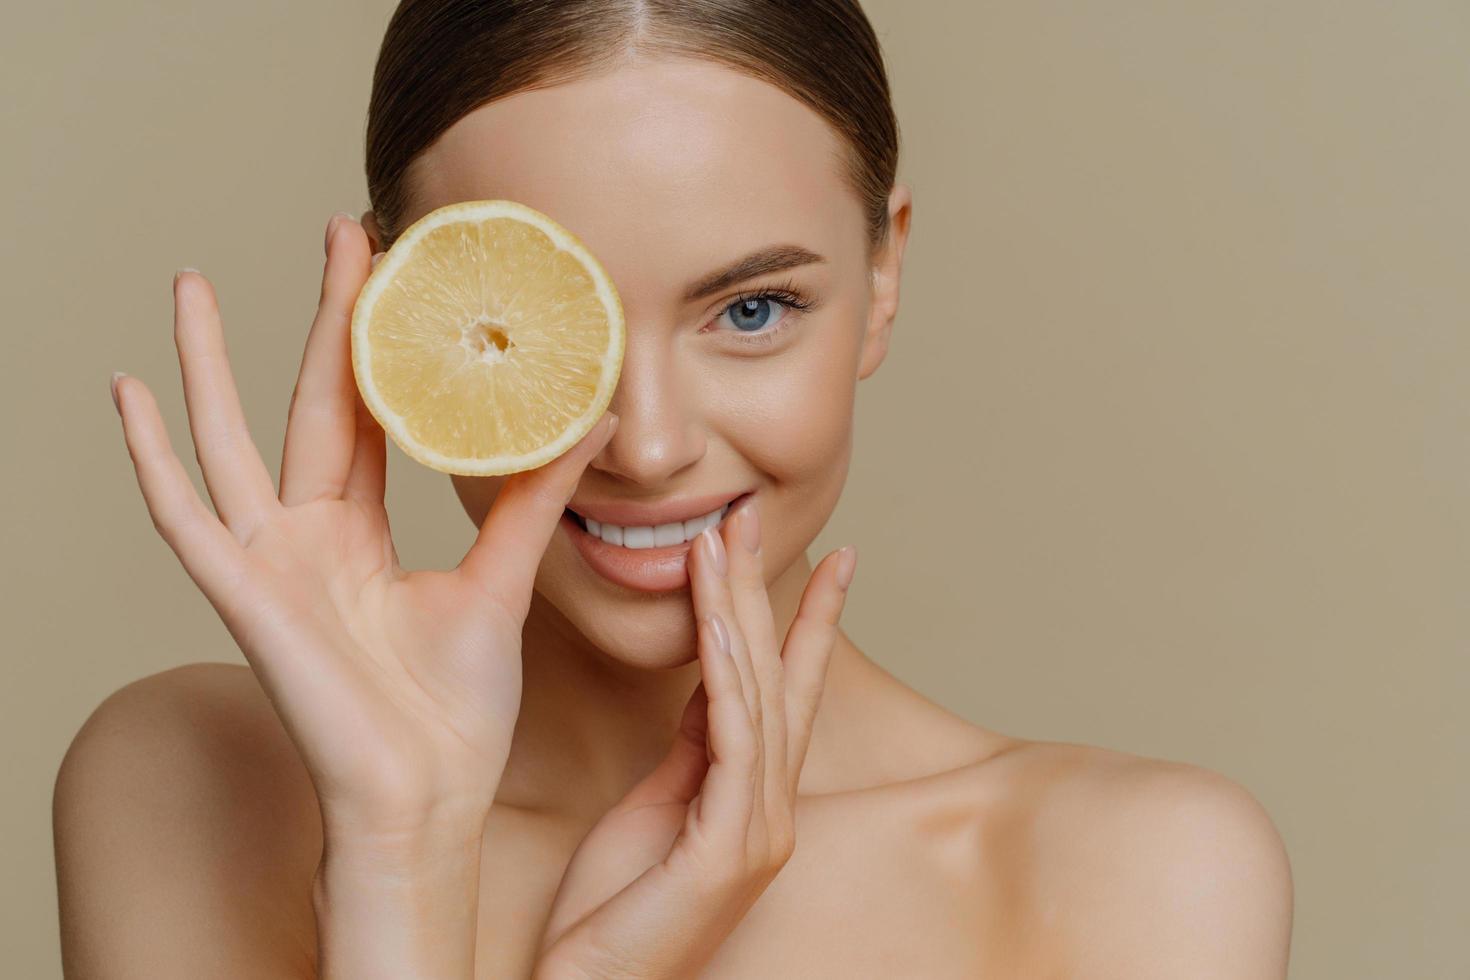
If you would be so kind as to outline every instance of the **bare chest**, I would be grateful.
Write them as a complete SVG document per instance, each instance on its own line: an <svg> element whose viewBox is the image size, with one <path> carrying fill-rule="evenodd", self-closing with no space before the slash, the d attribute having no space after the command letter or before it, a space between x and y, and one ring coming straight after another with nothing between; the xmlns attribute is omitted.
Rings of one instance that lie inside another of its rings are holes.
<svg viewBox="0 0 1470 980"><path fill-rule="evenodd" d="M893 978L897 977L962 978L1002 974L1014 951L1004 942L1005 892L983 870L983 839L972 822L940 816L928 821L903 807L875 798L804 801L799 812L795 855L705 967L701 978ZM556 839L524 827L502 826L488 832L482 871L477 976L483 980L527 977L561 874L577 841Z"/></svg>

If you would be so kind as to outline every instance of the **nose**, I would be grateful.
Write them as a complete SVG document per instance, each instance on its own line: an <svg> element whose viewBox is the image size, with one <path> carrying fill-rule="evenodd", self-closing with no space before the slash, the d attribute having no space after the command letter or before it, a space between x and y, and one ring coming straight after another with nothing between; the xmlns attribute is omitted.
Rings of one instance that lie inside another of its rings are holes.
<svg viewBox="0 0 1470 980"><path fill-rule="evenodd" d="M615 434L589 466L621 481L651 490L665 487L704 455L706 442L697 409L695 386L689 383L689 372L679 370L678 353L665 337L636 341L630 328L619 381L608 409L620 417Z"/></svg>

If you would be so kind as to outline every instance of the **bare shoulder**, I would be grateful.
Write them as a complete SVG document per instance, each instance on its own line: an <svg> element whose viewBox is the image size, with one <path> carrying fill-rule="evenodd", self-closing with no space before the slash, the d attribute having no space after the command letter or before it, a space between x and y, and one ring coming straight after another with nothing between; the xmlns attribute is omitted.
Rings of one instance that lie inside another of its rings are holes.
<svg viewBox="0 0 1470 980"><path fill-rule="evenodd" d="M60 765L52 797L64 964L68 975L181 975L193 968L193 975L310 976L315 937L302 934L302 922L312 922L309 884L320 850L319 817L311 784L294 748L248 666L203 661L163 671L130 682L103 700L77 732Z"/></svg>
<svg viewBox="0 0 1470 980"><path fill-rule="evenodd" d="M1005 749L967 768L965 776L991 807L988 818L999 836L1014 846L1004 848L1003 873L1027 900L1025 919L1037 945L1063 955L1070 976L1113 977L1280 978L1286 975L1293 900L1291 873L1283 841L1267 811L1246 788L1224 775L1201 767L1077 744L1015 740Z"/></svg>

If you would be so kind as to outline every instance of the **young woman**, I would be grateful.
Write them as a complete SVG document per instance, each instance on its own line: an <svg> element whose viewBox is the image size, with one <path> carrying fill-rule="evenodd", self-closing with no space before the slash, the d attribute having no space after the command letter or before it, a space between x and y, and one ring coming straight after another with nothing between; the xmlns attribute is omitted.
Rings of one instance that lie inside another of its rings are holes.
<svg viewBox="0 0 1470 980"><path fill-rule="evenodd" d="M895 179L899 137L877 40L855 0L562 0L530 3L405 0L390 23L375 74L366 141L371 212L329 222L322 292L289 414L279 490L245 430L210 281L191 269L175 277L175 331L193 440L215 513L194 492L143 381L120 375L113 389L142 493L159 531L227 624L249 666L199 662L141 679L104 701L77 736L57 778L55 816L64 962L69 977L987 977L1272 978L1285 975L1292 905L1288 861L1267 814L1238 784L1201 769L1077 745L1021 741L972 724L909 689L866 657L836 625L857 556L847 547L810 564L805 551L834 509L848 470L856 386L883 362L896 313L912 193ZM621 291L630 335L610 417L553 464L505 478L452 481L479 535L455 570L406 572L398 565L383 505L385 437L357 400L346 323L373 260L415 218L449 202L487 197L520 200L568 225L604 262ZM720 523L681 545L643 550L592 541L584 520L641 528L715 514Z"/></svg>

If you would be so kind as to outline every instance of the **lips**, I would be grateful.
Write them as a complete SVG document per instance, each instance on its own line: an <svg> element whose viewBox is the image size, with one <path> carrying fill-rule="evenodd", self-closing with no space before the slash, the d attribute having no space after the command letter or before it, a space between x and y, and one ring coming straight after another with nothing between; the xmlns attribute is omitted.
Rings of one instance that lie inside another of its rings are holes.
<svg viewBox="0 0 1470 980"><path fill-rule="evenodd" d="M634 591L656 593L681 590L688 587L687 555L694 542L688 541L666 546L640 549L631 549L608 543L586 531L577 520L572 509L563 512L560 524L589 568L606 580ZM743 493L732 500L723 522L752 493ZM719 506L722 498L711 498L710 511ZM696 510L688 516L693 517L705 512Z"/></svg>

